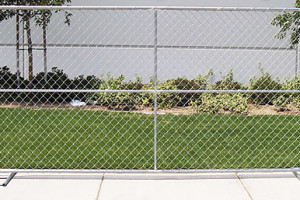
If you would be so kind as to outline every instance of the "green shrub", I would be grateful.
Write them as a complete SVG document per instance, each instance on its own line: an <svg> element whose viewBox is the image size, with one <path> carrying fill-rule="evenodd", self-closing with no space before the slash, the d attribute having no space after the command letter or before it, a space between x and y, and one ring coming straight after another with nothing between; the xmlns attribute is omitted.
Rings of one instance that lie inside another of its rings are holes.
<svg viewBox="0 0 300 200"><path fill-rule="evenodd" d="M299 97L294 97L292 98L290 103L296 107L296 108L300 109L300 97L298 96Z"/></svg>
<svg viewBox="0 0 300 200"><path fill-rule="evenodd" d="M234 77L233 70L232 70L224 76L222 80L216 82L213 89L222 90L241 90L246 89L242 84L234 80Z"/></svg>
<svg viewBox="0 0 300 200"><path fill-rule="evenodd" d="M89 76L85 78L82 76L77 77L73 80L68 77L63 71L55 67L49 72L45 75L43 71L35 75L34 76L31 82L21 77L17 78L17 74L11 73L8 67L4 67L0 69L0 88L3 89L61 89L96 89L99 85L101 80L93 76ZM38 103L69 103L73 99L86 100L88 95L87 93L69 93L64 92L54 93L47 92L27 93L6 93L0 93L0 100L3 102L18 102L25 103L29 102Z"/></svg>
<svg viewBox="0 0 300 200"><path fill-rule="evenodd" d="M195 111L199 112L218 113L226 111L233 113L237 113L246 114L248 110L247 99L247 95L239 93L205 93L198 99L192 100L191 105L197 110ZM212 89L221 90L236 90L245 89L242 84L234 80L233 72L232 69L229 73L224 76L222 80L216 82L216 84L212 86Z"/></svg>
<svg viewBox="0 0 300 200"><path fill-rule="evenodd" d="M272 103L277 106L283 107L287 107L287 105L292 104L297 108L299 108L300 102L300 100L299 93L290 93L286 92L288 93L281 94L275 99L274 99ZM283 90L300 90L300 76L298 75L291 78L287 77L283 83L281 85Z"/></svg>
<svg viewBox="0 0 300 200"><path fill-rule="evenodd" d="M57 68L58 67L53 67L52 70L45 75L44 72L40 72L34 76L31 82L28 86L29 87L33 89L62 89L60 90L69 89L75 89L75 87L72 80L68 78L68 75L63 72L64 71ZM72 93L63 92L55 93L45 92L47 93L28 93L27 98L26 96L26 101L30 102L43 103L54 103L69 102L74 98L76 97L76 94Z"/></svg>
<svg viewBox="0 0 300 200"><path fill-rule="evenodd" d="M190 80L185 77L179 77L175 79L170 79L163 82L159 82L157 86L157 90L203 90L207 89L209 85L208 81L209 73L205 76L199 75L195 78ZM189 106L193 100L200 98L201 94L197 93L158 93L157 98L158 108L170 108L178 106L184 107L185 106ZM154 102L154 93L143 93L142 96L142 104L145 106L153 106ZM144 86L144 90L154 90L154 80L152 79L149 83Z"/></svg>
<svg viewBox="0 0 300 200"><path fill-rule="evenodd" d="M281 85L278 80L274 80L272 79L270 74L268 73L264 73L263 71L263 75L260 77L254 77L250 79L249 85L249 89L252 90L280 90L282 89ZM281 94L277 93L272 93L266 92L264 93L252 93L250 97L251 104L252 103L254 103L264 105L272 105L274 100L278 98Z"/></svg>
<svg viewBox="0 0 300 200"><path fill-rule="evenodd" d="M238 93L207 93L203 94L199 93L167 93L157 93L157 102L159 108L165 108L192 106L199 112L220 113L220 112L243 113L247 113L248 107L246 102L247 98L252 102L262 104L273 104L277 106L284 107L291 104L299 108L300 101L298 93L255 93L250 95ZM82 75L71 79L61 70L57 68L53 68L46 75L42 72L35 75L31 82L25 80L21 77L18 78L16 74L11 73L8 67L0 68L0 89L14 89L18 88L23 89L29 88L34 89L79 89L124 90L154 90L154 80L153 78L145 85L140 77L136 77L136 80L125 81L125 76L113 77L108 74L106 78L98 78L94 76L87 76L86 78ZM94 94L82 92L72 93L61 92L57 93L0 93L0 102L23 102L46 103L68 103L73 99L78 99L82 101L88 101L90 100L97 101L99 105L106 106L115 109L131 110L136 108L136 106L144 106L153 107L154 103L154 93L139 93L119 92L111 93L105 92ZM199 75L193 79L189 79L185 77L180 77L160 82L158 82L157 90L205 90L209 89L224 90L241 90L248 89L240 83L234 80L233 70L225 75L222 80L217 81L215 85L211 85L207 79L212 73L211 71L205 75ZM249 89L256 90L300 90L300 77L296 76L292 78L287 78L281 85L278 80L273 80L269 73L263 73L262 77L255 77L250 79Z"/></svg>
<svg viewBox="0 0 300 200"><path fill-rule="evenodd" d="M119 92L112 93L110 92L102 92L104 93L99 93L94 96L94 98L97 102L99 104L103 106L106 106L113 109L117 109L130 110L134 109L136 105L140 104L140 97L139 93ZM122 75L118 77L113 77L108 74L107 75L107 79L103 80L100 84L98 88L98 89L103 90L127 90L142 89L143 87L142 81L141 78L137 77L135 81L124 82L125 77Z"/></svg>
<svg viewBox="0 0 300 200"><path fill-rule="evenodd" d="M204 93L201 97L200 99L195 100L191 102L191 105L195 108L197 112L202 112L215 113L219 113L221 110L221 106L218 100L216 95L214 94L208 93Z"/></svg>
<svg viewBox="0 0 300 200"><path fill-rule="evenodd" d="M208 93L204 94L203 94L200 100L193 102L192 103L192 104L195 108L197 112L218 113L226 111L237 114L237 113L242 114L246 114L248 111L247 97L239 93L230 94L226 93L216 94L218 95Z"/></svg>
<svg viewBox="0 0 300 200"><path fill-rule="evenodd" d="M91 90L98 89L99 87L99 86L103 80L100 80L102 79L95 77L97 76L92 75L85 77L82 75L79 76L74 78L73 83L75 89L84 90ZM93 97L94 95L95 94L87 93L76 93L76 97L75 98L81 101L87 101Z"/></svg>
<svg viewBox="0 0 300 200"><path fill-rule="evenodd" d="M7 66L3 66L5 67L0 68L0 89L23 89L27 87L28 83L29 82L25 80L21 77L18 77L16 73L15 74L11 73L9 68ZM7 92L5 93L0 93L0 102L4 102L7 103L15 101L21 101L24 95L23 93L12 92L8 93Z"/></svg>
<svg viewBox="0 0 300 200"><path fill-rule="evenodd" d="M159 108L173 107L179 100L179 98L175 96L177 95L166 93L158 93L157 96L157 103ZM141 101L140 103L144 106L153 107L154 105L154 93L143 93L139 96L141 96ZM172 80L168 80L168 81L162 83L158 83L157 85L157 89L160 90L175 90L176 88L176 86L172 84ZM143 89L146 90L154 90L155 88L154 80L155 79L151 78L150 82L144 85Z"/></svg>

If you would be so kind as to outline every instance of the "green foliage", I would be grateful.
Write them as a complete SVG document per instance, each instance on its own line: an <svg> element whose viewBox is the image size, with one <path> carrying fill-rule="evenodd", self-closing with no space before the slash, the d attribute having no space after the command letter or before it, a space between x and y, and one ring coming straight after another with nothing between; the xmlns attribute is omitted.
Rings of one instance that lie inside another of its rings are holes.
<svg viewBox="0 0 300 200"><path fill-rule="evenodd" d="M216 82L215 86L212 88L219 90L240 90L245 89L242 84L234 80L234 77L233 70L232 70L224 76L222 80Z"/></svg>
<svg viewBox="0 0 300 200"><path fill-rule="evenodd" d="M300 99L299 94L291 93L283 93L285 94L280 94L280 96L278 98L274 99L272 103L277 106L283 107L287 107L287 105L292 104L297 108L300 108ZM298 75L291 78L286 78L284 82L281 85L283 90L300 90L300 76Z"/></svg>
<svg viewBox="0 0 300 200"><path fill-rule="evenodd" d="M102 81L101 79L96 77L97 76L92 75L85 77L82 75L79 76L74 78L73 83L73 88L76 89L85 90L89 90L98 89L98 88ZM87 101L94 95L92 95L89 93L77 93L74 98L75 98L82 101Z"/></svg>
<svg viewBox="0 0 300 200"><path fill-rule="evenodd" d="M9 68L7 66L3 66L5 67L0 68L0 89L24 89L28 85L28 81L25 80L21 77L18 78L17 74L15 73L16 74L11 73ZM5 102L9 101L9 102L13 101L17 101L21 100L21 95L20 93L16 93L13 92L9 93L0 93L0 102Z"/></svg>
<svg viewBox="0 0 300 200"><path fill-rule="evenodd" d="M73 89L75 88L71 79L68 78L67 74L66 74L61 70L53 66L52 70L45 75L44 72L39 73L34 76L30 84L30 88L35 89ZM39 102L46 102L53 103L68 102L72 100L75 96L75 94L73 93L67 93L62 92L58 93L29 93L27 96L28 100L26 101Z"/></svg>
<svg viewBox="0 0 300 200"><path fill-rule="evenodd" d="M28 23L30 23L30 19L33 19L36 25L41 26L45 23L46 27L49 23L50 25L50 20L53 14L51 10L0 10L0 22L11 18L17 15L25 22L28 21ZM67 3L71 3L71 0L37 0L31 1L33 0L0 0L0 5L12 5L19 6L17 5L36 6L43 6L47 5L52 6L61 6ZM64 11L65 16L65 20L64 22L69 25L70 25L70 19L72 15L72 14L66 11ZM26 29L30 31L30 25L26 25L25 28ZM56 12L54 13L60 12L59 10L53 12Z"/></svg>
<svg viewBox="0 0 300 200"><path fill-rule="evenodd" d="M220 93L216 94L212 93L206 93L199 98L191 102L191 105L197 110L195 111L199 112L218 113L226 111L233 113L237 113L246 114L248 110L247 99L249 98L245 95L240 93ZM233 70L232 69L229 73L224 76L222 80L216 82L216 84L212 86L213 89L222 90L236 90L245 89L242 84L234 80Z"/></svg>
<svg viewBox="0 0 300 200"><path fill-rule="evenodd" d="M42 25L44 20L46 21L46 24L49 24L52 13L50 10L32 10L24 11L26 10L20 11L20 9L17 13L17 10L1 10L0 13L0 22L4 20L6 20L13 17L18 13L18 14L25 22L26 18L33 18L36 24L40 26ZM12 5L19 6L17 5L36 6L43 6L47 5L52 6L61 6L67 3L71 3L71 0L33 0L35 1L29 0L0 0L0 5ZM65 12L65 23L69 24L70 22L71 13ZM54 11L57 12L59 11Z"/></svg>
<svg viewBox="0 0 300 200"><path fill-rule="evenodd" d="M199 112L216 113L225 112L227 111L235 114L239 113L240 114L247 114L248 108L247 99L248 98L243 95L239 93L230 94L228 93L224 93L220 94L216 94L218 95L212 94L203 94L200 100L193 102L192 103L198 113Z"/></svg>
<svg viewBox="0 0 300 200"><path fill-rule="evenodd" d="M271 102L273 103L271 104L282 107L287 107L287 106L290 102L289 98L286 98L286 94L285 96L284 94L279 96Z"/></svg>
<svg viewBox="0 0 300 200"><path fill-rule="evenodd" d="M278 82L280 81L273 80L270 74L262 71L262 76L258 77L254 77L250 79L249 85L249 89L252 90L281 90L282 88L280 83ZM251 94L250 101L253 103L265 105L272 105L273 100L279 97L280 94L276 93L271 93L268 92L264 93L255 93Z"/></svg>
<svg viewBox="0 0 300 200"><path fill-rule="evenodd" d="M219 113L221 110L221 106L216 98L216 95L208 93L207 94L203 94L200 98L191 102L191 105L195 108L197 112L202 112L215 113Z"/></svg>
<svg viewBox="0 0 300 200"><path fill-rule="evenodd" d="M12 89L21 88L25 88L25 84L26 84L23 78L21 76L18 80L18 77L16 73L15 74L11 73L9 68L7 66L3 66L5 67L0 68L0 88L3 89Z"/></svg>
<svg viewBox="0 0 300 200"><path fill-rule="evenodd" d="M26 29L28 49L27 47L28 55L28 62L29 80L31 81L33 77L33 47L31 29L31 20L33 19L36 25L43 27L43 31L46 35L46 28L50 22L52 15L52 10L43 10L25 9L19 10L0 10L0 22L11 18L16 16L16 20L17 28L16 32L20 32L19 28L20 22L20 18L24 23L24 29ZM63 5L65 3L70 3L72 0L34 0L36 1L28 0L0 0L0 5L25 5L40 6L44 5L57 6ZM72 14L64 10L65 16L65 23L70 25L70 18ZM55 13L59 12L59 10L56 10ZM46 50L45 51L46 54Z"/></svg>
<svg viewBox="0 0 300 200"><path fill-rule="evenodd" d="M188 100L187 98L183 99L185 97L180 93L181 94L175 93L161 93L159 94L158 95L158 107L161 108L169 108L177 106L181 106L185 104L184 100L185 101ZM188 85L189 85L189 80L185 77L180 77L176 79L171 79L161 83L159 83L157 89L160 90L179 90L179 89L184 87L183 82Z"/></svg>
<svg viewBox="0 0 300 200"><path fill-rule="evenodd" d="M277 106L284 107L291 105L299 108L300 101L298 93L271 93L267 92L261 93L244 94L240 93L198 93L188 92L184 93L168 92L157 93L157 102L159 108L169 108L191 106L195 108L198 112L217 113L222 113L226 112L244 114L248 112L248 102L259 104L273 104ZM4 67L0 69L0 88L5 89L27 88L36 89L78 89L83 90L87 89L114 90L154 90L154 81L152 78L149 83L144 84L139 76L134 80L125 81L125 76L114 77L109 74L105 77L98 78L94 76L79 76L72 79L67 76L63 71L55 67L45 75L43 72L36 74L30 82L22 78L18 78L16 74L11 73L8 67ZM94 94L82 92L60 92L56 93L44 92L38 92L36 93L0 93L0 100L7 102L59 103L69 103L72 99L76 99L87 102L92 101L96 101L98 105L104 106L112 109L131 110L138 108L142 106L150 107L154 106L154 92L103 92ZM234 79L233 72L231 71L214 85L210 84L208 80L210 74L204 75L199 75L193 79L189 79L185 77L179 77L175 79L170 79L163 82L158 82L157 90L205 90L209 89L230 90L248 89ZM262 72L262 76L251 78L249 85L249 89L254 90L300 90L300 76L288 77L281 83L271 78L270 74Z"/></svg>
<svg viewBox="0 0 300 200"><path fill-rule="evenodd" d="M138 93L120 92L102 92L104 93L99 93L94 96L93 99L96 100L99 105L106 106L113 109L131 110L134 109L137 104L140 104L140 96ZM107 74L107 78L101 82L98 88L98 89L103 90L127 90L142 89L143 87L142 81L141 78L137 77L135 81L124 82L125 77L122 75L118 77L114 77L109 74Z"/></svg>
<svg viewBox="0 0 300 200"><path fill-rule="evenodd" d="M297 97L293 97L291 100L291 104L295 106L296 108L300 109L300 97L299 96Z"/></svg>
<svg viewBox="0 0 300 200"><path fill-rule="evenodd" d="M271 23L272 25L280 27L280 31L279 32L276 36L278 39L282 39L286 37L289 33L290 35L290 40L291 48L293 48L297 45L299 44L300 36L300 12L298 11L296 11L292 13L286 13L277 15L273 20ZM297 0L295 6L299 8L300 6L300 0Z"/></svg>
<svg viewBox="0 0 300 200"><path fill-rule="evenodd" d="M196 78L190 80L186 77L179 77L175 79L170 79L163 82L159 82L157 86L157 90L203 90L208 89L209 85L208 79L211 72L203 76L199 74ZM170 108L178 106L186 106L190 105L192 101L200 98L201 94L197 93L158 93L157 98L158 108ZM142 94L142 102L144 106L153 106L154 102L154 94L144 93L146 94ZM144 88L146 90L154 90L154 82L150 80L150 83L145 85Z"/></svg>
<svg viewBox="0 0 300 200"><path fill-rule="evenodd" d="M42 89L97 89L101 81L100 79L94 76L87 76L86 78L83 76L75 77L74 80L69 78L63 71L55 67L51 68L53 69L45 75L43 72L36 74L33 78L31 82L20 77L18 79L17 74L12 74L7 66L0 68L0 88L3 89ZM56 93L43 92L29 93L22 93L0 93L0 100L3 102L21 102L50 103L56 103L69 102L73 99L78 99L84 101L86 101L88 97L88 93L66 93L62 92Z"/></svg>
<svg viewBox="0 0 300 200"><path fill-rule="evenodd" d="M63 70L56 68L58 67L53 67L51 71L46 74L46 78L45 80L45 76L44 72L43 72L36 74L32 81L32 82L34 89L73 89L72 86L72 80L69 79L67 74L64 73Z"/></svg>

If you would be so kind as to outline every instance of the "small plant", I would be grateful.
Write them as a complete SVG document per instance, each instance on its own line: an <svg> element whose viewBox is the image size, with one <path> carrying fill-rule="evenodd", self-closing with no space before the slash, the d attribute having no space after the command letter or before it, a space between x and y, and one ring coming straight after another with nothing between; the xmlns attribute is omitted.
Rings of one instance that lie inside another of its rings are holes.
<svg viewBox="0 0 300 200"><path fill-rule="evenodd" d="M280 107L279 110L284 110L288 107L300 108L300 98L298 93L287 92L285 93L270 93L268 92L248 94L236 93L219 93L167 92L162 92L157 94L157 102L159 108L167 108L193 106L197 112L218 113L222 113L227 112L245 114L249 111L247 101L262 104L272 104ZM29 89L57 89L61 90L68 89L78 89L82 90L89 89L112 90L154 90L154 80L152 77L149 83L143 83L141 78L137 76L135 80L125 81L125 76L114 77L109 74L105 77L98 78L94 75L85 77L82 75L71 79L60 69L54 68L45 75L43 72L36 74L30 82L10 72L9 67L2 67L0 70L0 89ZM14 102L20 102L25 103L29 102L38 103L69 103L75 99L87 102L92 101L96 101L98 105L104 106L113 109L130 110L135 109L139 106L145 106L153 108L154 104L154 92L139 93L135 92L103 92L94 94L83 92L62 92L40 92L26 93L8 92L0 93L0 101L5 103ZM178 90L205 90L209 89L222 90L244 90L248 89L240 83L234 80L233 70L225 75L222 80L217 81L215 85L209 83L208 79L212 72L210 71L207 75L199 75L195 78L180 77L160 82L156 85L158 90L169 90L173 91ZM256 90L300 90L300 76L288 77L281 83L277 80L273 80L270 75L262 71L262 77L253 77L250 81L249 89Z"/></svg>
<svg viewBox="0 0 300 200"><path fill-rule="evenodd" d="M99 86L103 80L93 75L92 75L85 77L82 75L79 76L74 78L73 83L74 89L85 90L85 89L90 90L98 89ZM81 101L86 101L93 100L94 94L88 93L76 93L76 99L80 100Z"/></svg>
<svg viewBox="0 0 300 200"><path fill-rule="evenodd" d="M282 88L281 83L280 85L279 80L273 80L270 74L269 73L265 73L261 68L262 76L260 77L254 77L250 79L249 85L249 89L252 90L281 90ZM277 93L266 92L262 92L264 93L255 93L251 94L250 101L253 103L264 105L272 105L274 100L278 98L281 95Z"/></svg>
<svg viewBox="0 0 300 200"><path fill-rule="evenodd" d="M0 68L0 89L24 89L28 85L28 81L25 80L21 77L17 77L19 76L15 73L11 73L9 68L7 66L3 66L5 67ZM24 95L25 94L21 93L12 92L10 93L0 93L0 102L7 102L20 101Z"/></svg>
<svg viewBox="0 0 300 200"><path fill-rule="evenodd" d="M198 99L191 101L191 105L195 108L197 112L218 113L222 112L226 112L246 114L248 110L247 100L248 96L240 93L205 93ZM212 87L213 89L222 90L235 90L244 89L242 84L234 80L233 71L231 70L230 72L214 85Z"/></svg>
<svg viewBox="0 0 300 200"><path fill-rule="evenodd" d="M137 93L121 92L102 92L104 93L99 93L95 95L95 99L97 103L103 106L106 106L113 109L131 110L135 108L135 105L139 104L139 99L140 99ZM137 77L135 81L124 82L125 78L123 75L122 75L118 77L113 77L109 75L111 74L107 74L107 79L103 80L100 84L99 89L102 90L123 90L142 89L143 87L142 81L141 78Z"/></svg>
<svg viewBox="0 0 300 200"><path fill-rule="evenodd" d="M273 100L273 104L282 108L284 108L291 104L292 104L297 108L299 108L300 102L300 98L298 93L283 93L285 94L280 94L277 98ZM300 76L298 75L291 78L287 77L283 83L281 85L283 90L300 90Z"/></svg>
<svg viewBox="0 0 300 200"><path fill-rule="evenodd" d="M291 104L293 105L298 109L300 109L300 97L298 96L299 97L295 97L291 99Z"/></svg>
<svg viewBox="0 0 300 200"><path fill-rule="evenodd" d="M214 89L221 90L241 90L246 88L240 83L234 80L234 77L233 70L229 70L231 71L225 75L222 80L216 82Z"/></svg>
<svg viewBox="0 0 300 200"><path fill-rule="evenodd" d="M35 75L32 80L28 86L29 87L33 89L75 89L72 79L68 78L68 75L63 72L63 70L56 68L58 67L53 67L52 70L45 75L43 71ZM60 92L62 93L51 93L47 92L45 93L29 93L26 98L27 98L26 101L30 102L45 103L43 102L54 103L69 102L77 95L73 93Z"/></svg>
<svg viewBox="0 0 300 200"><path fill-rule="evenodd" d="M205 112L214 114L215 113L219 113L221 110L221 106L217 96L213 94L209 93L206 93L202 95L200 99L196 100L191 102L191 105L195 108L197 113Z"/></svg>
<svg viewBox="0 0 300 200"><path fill-rule="evenodd" d="M247 114L248 110L247 97L239 93L230 94L226 93L224 94L216 94L218 95L212 94L203 94L200 100L194 101L190 104L197 110L195 111L199 112L216 113L225 112L227 111L235 114L239 113L240 114Z"/></svg>
<svg viewBox="0 0 300 200"><path fill-rule="evenodd" d="M170 79L163 82L159 82L157 86L157 90L203 90L207 89L209 85L208 80L209 76L211 72L204 76L200 75L193 79L189 79L186 77L179 77L175 79ZM161 108L170 108L178 106L182 107L189 106L191 102L196 100L200 98L202 94L196 93L178 93L174 92L172 93L159 93L157 97L158 107ZM154 102L154 94L144 93L146 94L142 94L142 102L144 106L153 106ZM145 85L144 90L154 90L154 81L151 79L150 83Z"/></svg>

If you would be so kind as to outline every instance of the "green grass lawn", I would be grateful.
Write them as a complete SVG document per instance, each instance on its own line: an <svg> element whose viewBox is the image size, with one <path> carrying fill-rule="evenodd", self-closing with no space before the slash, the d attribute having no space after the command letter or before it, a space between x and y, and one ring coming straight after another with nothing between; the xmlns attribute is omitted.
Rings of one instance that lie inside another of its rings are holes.
<svg viewBox="0 0 300 200"><path fill-rule="evenodd" d="M56 110L16 108L0 108L0 168L41 169L153 169L154 165L153 153L154 149L153 129L154 123L153 115L119 112L75 110ZM300 116L277 116L259 115L255 116L210 114L176 115L158 115L157 154L157 165L159 169L189 169L268 168L281 168L300 167Z"/></svg>

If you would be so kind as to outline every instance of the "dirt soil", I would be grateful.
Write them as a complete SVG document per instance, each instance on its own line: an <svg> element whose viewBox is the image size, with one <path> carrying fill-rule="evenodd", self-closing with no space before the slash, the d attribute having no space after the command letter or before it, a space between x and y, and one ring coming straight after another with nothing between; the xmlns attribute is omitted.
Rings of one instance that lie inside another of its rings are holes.
<svg viewBox="0 0 300 200"><path fill-rule="evenodd" d="M117 111L147 114L149 115L154 114L154 110L150 107L138 106L134 109L131 110L127 109L113 108L109 108L104 106L92 105L87 105L83 107L75 107L65 103L63 104L44 104L24 103L20 104L16 103L9 104L0 104L0 108L20 108L43 109L55 110L58 109L76 109L96 111ZM300 110L290 105L285 108L283 108L271 105L264 105L248 104L248 111L247 115L293 115L300 116ZM197 113L193 107L189 106L187 107L176 107L172 108L158 109L157 113L160 115L170 114L179 115L188 115ZM230 112L226 111L221 111L221 114L235 114Z"/></svg>

